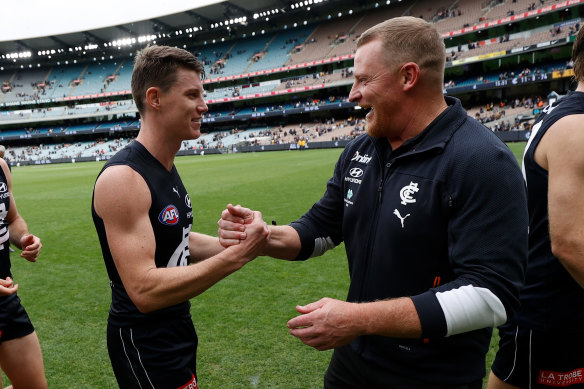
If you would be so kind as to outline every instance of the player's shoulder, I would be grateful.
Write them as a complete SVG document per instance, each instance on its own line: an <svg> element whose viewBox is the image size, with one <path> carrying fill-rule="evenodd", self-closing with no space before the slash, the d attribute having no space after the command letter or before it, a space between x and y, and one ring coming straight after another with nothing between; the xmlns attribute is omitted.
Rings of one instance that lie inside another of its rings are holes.
<svg viewBox="0 0 584 389"><path fill-rule="evenodd" d="M110 190L122 190L126 188L133 187L142 183L145 183L143 177L134 169L131 166L123 164L107 165L96 180L96 187L99 186L106 187Z"/></svg>
<svg viewBox="0 0 584 389"><path fill-rule="evenodd" d="M141 175L129 166L125 165L114 165L108 167L101 173L96 182L94 189L94 204L96 212L103 218L112 212L119 213L120 209L125 213L141 212L150 208L151 198L149 188Z"/></svg>
<svg viewBox="0 0 584 389"><path fill-rule="evenodd" d="M548 144L556 147L552 147L561 153L573 150L580 152L584 149L584 128L581 126L584 121L584 114L573 114L561 117L549 127L542 139L541 144Z"/></svg>

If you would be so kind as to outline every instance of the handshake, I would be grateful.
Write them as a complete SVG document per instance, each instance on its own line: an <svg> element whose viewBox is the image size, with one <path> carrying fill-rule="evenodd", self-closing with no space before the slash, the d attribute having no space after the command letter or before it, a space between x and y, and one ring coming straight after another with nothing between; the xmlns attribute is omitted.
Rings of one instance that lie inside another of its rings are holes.
<svg viewBox="0 0 584 389"><path fill-rule="evenodd" d="M248 209L239 205L235 206L228 204L226 209L222 213L221 218L218 222L218 236L220 244L226 248L231 248L238 251L238 256L247 261L251 261L258 256L263 255L271 234L270 230L264 221L261 212Z"/></svg>

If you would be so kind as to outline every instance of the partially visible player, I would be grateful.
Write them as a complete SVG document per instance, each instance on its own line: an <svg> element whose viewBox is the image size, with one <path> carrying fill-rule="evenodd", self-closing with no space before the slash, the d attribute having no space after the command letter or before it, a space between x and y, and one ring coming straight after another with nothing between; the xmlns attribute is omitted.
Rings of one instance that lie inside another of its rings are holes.
<svg viewBox="0 0 584 389"><path fill-rule="evenodd" d="M531 137L526 147L523 162L524 175L528 188L528 204L530 217L529 256L525 285L521 293L521 308L513 319L500 329L501 338L498 351L488 383L488 389L519 388L546 388L557 387L584 388L584 194L584 65L584 29L580 29L573 46L574 73L578 82L576 90L545 108L534 124Z"/></svg>
<svg viewBox="0 0 584 389"><path fill-rule="evenodd" d="M11 170L11 166L9 161L6 159L5 158L5 150L6 152L5 146L1 145L0 146L0 158L4 159L8 166L9 170Z"/></svg>
<svg viewBox="0 0 584 389"><path fill-rule="evenodd" d="M18 285L13 283L9 250L10 242L22 251L21 256L31 262L36 262L42 246L40 239L37 236L30 234L26 223L17 210L12 191L12 179L10 171L5 161L0 158L0 307L0 366L12 383L15 389L22 388L38 389L47 387L41 350L37 335L31 322L17 294Z"/></svg>
<svg viewBox="0 0 584 389"><path fill-rule="evenodd" d="M197 335L191 319L189 300L203 292L256 257L267 241L269 232L259 213L256 221L247 232L246 244L223 249L217 238L191 231L193 220L193 205L174 164L174 158L184 140L200 137L201 119L206 110L201 79L204 75L204 65L186 50L163 46L150 46L137 53L132 78L132 94L141 116L141 127L137 138L107 162L96 181L92 211L112 289L112 300L108 322L108 351L119 388L191 388L198 389L196 367Z"/></svg>

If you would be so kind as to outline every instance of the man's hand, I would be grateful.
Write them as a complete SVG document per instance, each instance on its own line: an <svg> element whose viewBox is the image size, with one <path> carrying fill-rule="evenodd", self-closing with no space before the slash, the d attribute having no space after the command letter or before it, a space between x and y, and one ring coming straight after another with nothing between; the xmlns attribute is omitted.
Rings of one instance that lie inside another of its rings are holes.
<svg viewBox="0 0 584 389"><path fill-rule="evenodd" d="M0 296L6 296L11 295L17 292L18 288L18 284L13 284L13 280L9 277L5 278L7 279L1 279L0 277Z"/></svg>
<svg viewBox="0 0 584 389"><path fill-rule="evenodd" d="M270 236L270 231L267 226L267 224L263 221L261 212L253 211L253 216L249 220L248 224L245 225L246 235L245 239L241 240L239 244L234 246L243 260L250 261L262 254Z"/></svg>
<svg viewBox="0 0 584 389"><path fill-rule="evenodd" d="M22 252L20 256L32 262L36 262L42 246L40 239L36 236L31 234L27 234L22 236L20 241Z"/></svg>
<svg viewBox="0 0 584 389"><path fill-rule="evenodd" d="M302 314L288 321L287 325L290 330L290 334L297 337L305 344L321 351L342 346L347 344L357 337L364 334L363 322L363 317L361 317L359 304L346 302L329 298L324 298L316 302L303 306L296 306L296 310Z"/></svg>
<svg viewBox="0 0 584 389"><path fill-rule="evenodd" d="M254 212L247 208L245 208L239 205L233 206L232 204L228 204L226 209L222 212L221 217L217 223L218 225L218 233L219 241L223 247L227 247L238 244L247 237L246 229L246 225L250 224L254 219Z"/></svg>

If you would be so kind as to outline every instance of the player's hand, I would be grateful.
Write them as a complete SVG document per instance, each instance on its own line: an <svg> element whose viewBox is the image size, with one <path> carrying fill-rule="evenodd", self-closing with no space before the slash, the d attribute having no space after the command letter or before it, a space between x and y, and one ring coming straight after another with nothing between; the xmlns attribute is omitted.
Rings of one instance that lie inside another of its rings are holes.
<svg viewBox="0 0 584 389"><path fill-rule="evenodd" d="M4 296L11 295L17 292L18 288L18 284L13 284L13 280L9 277L5 278L7 279L1 279L0 277L0 296Z"/></svg>
<svg viewBox="0 0 584 389"><path fill-rule="evenodd" d="M35 263L42 247L41 240L37 236L30 234L21 237L21 245L22 251L20 255L27 260Z"/></svg>
<svg viewBox="0 0 584 389"><path fill-rule="evenodd" d="M304 306L297 306L296 308L300 315L288 321L287 325L290 330L290 334L300 339L303 343L320 351L326 350L342 346L347 344L357 337L364 333L360 328L362 318L359 313L359 304L346 302L329 298L324 298L320 300Z"/></svg>
<svg viewBox="0 0 584 389"><path fill-rule="evenodd" d="M237 250L237 256L247 262L252 260L262 253L270 237L270 231L267 225L263 220L262 215L259 211L253 211L253 216L248 224L245 224L246 237L244 240L240 240L240 244L232 246L232 247Z"/></svg>
<svg viewBox="0 0 584 389"><path fill-rule="evenodd" d="M254 218L254 213L248 208L243 207L239 205L233 206L232 204L228 204L226 209L222 211L221 218L217 223L218 225L218 233L219 241L223 247L227 247L238 244L247 237L246 229L246 225L251 223Z"/></svg>

